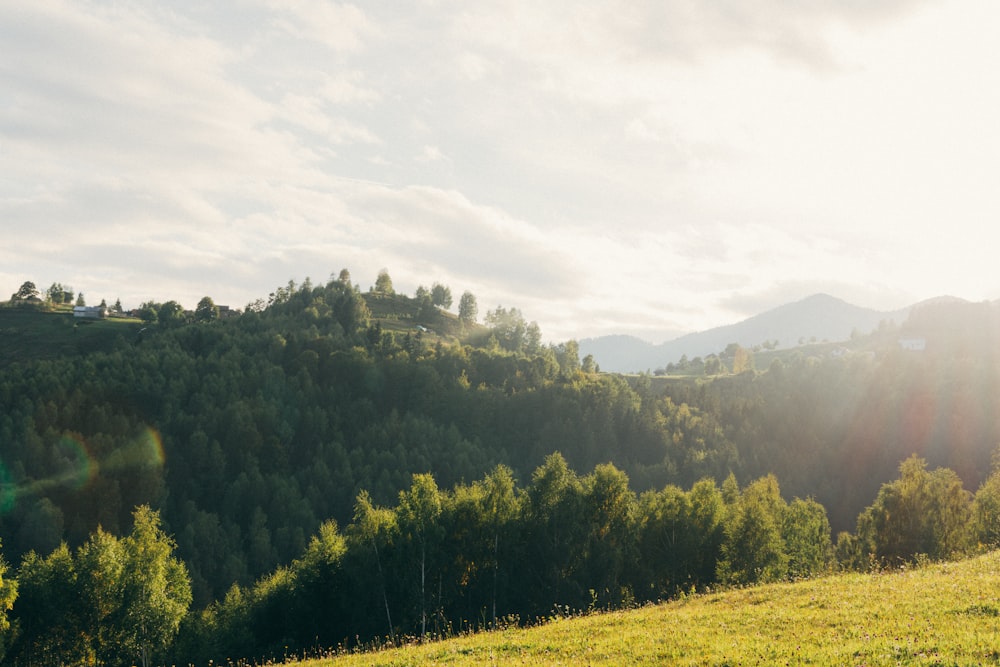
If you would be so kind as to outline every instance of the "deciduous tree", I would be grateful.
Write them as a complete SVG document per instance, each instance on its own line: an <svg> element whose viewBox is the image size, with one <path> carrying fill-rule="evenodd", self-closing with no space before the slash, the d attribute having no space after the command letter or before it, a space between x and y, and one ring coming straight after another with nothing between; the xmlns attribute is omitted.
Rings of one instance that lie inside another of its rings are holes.
<svg viewBox="0 0 1000 667"><path fill-rule="evenodd" d="M37 298L39 293L34 283L30 281L25 281L20 287L11 297L11 301L27 300L34 297Z"/></svg>
<svg viewBox="0 0 1000 667"><path fill-rule="evenodd" d="M470 325L476 322L478 314L478 307L476 297L471 292L467 291L460 297L458 317L465 325Z"/></svg>
<svg viewBox="0 0 1000 667"><path fill-rule="evenodd" d="M211 297L205 295L197 304L194 315L196 321L201 322L208 322L219 318L219 309L215 304Z"/></svg>
<svg viewBox="0 0 1000 667"><path fill-rule="evenodd" d="M373 290L374 293L385 296L390 296L394 294L393 284L388 272L386 269L382 269L378 274Z"/></svg>
<svg viewBox="0 0 1000 667"><path fill-rule="evenodd" d="M442 308L446 310L450 308L452 304L452 296L450 288L439 283L434 283L431 290L431 297L433 305Z"/></svg>

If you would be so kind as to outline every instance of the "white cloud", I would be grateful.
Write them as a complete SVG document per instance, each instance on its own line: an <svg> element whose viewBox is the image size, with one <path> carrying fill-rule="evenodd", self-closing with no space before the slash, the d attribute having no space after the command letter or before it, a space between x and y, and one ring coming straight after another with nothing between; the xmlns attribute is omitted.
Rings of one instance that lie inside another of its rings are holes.
<svg viewBox="0 0 1000 667"><path fill-rule="evenodd" d="M724 324L758 304L813 288L844 294L924 298L942 290L975 299L1000 296L987 237L1000 209L995 193L1000 137L993 129L1000 106L993 7L987 3L899 2L724 5L678 0L667 2L540 3L517 0L389 6L296 0L217 5L43 1L0 5L0 211L8 241L0 247L0 296L25 280L69 282L88 292L128 285L117 297L198 300L211 284L215 300L240 305L293 278L319 280L347 265L363 284L384 265L402 290L438 280L479 295L481 308L517 305L553 339L627 330L665 332ZM108 261L98 272L62 248L81 248Z"/></svg>
<svg viewBox="0 0 1000 667"><path fill-rule="evenodd" d="M373 33L373 27L361 9L354 5L338 3L327 0L267 0L266 6L275 12L274 24L296 37L311 40L322 44L336 51L354 51L362 48L366 37Z"/></svg>

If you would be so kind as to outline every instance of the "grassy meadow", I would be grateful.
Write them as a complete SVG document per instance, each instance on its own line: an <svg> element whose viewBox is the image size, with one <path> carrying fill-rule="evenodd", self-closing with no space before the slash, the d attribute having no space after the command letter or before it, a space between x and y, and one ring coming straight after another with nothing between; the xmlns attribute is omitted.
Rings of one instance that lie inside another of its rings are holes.
<svg viewBox="0 0 1000 667"><path fill-rule="evenodd" d="M11 308L0 308L0 366L19 361L56 358L109 349L118 335L133 339L142 325L140 320L128 318L111 318L103 320L75 320L71 307L64 307L53 312Z"/></svg>
<svg viewBox="0 0 1000 667"><path fill-rule="evenodd" d="M302 667L441 665L986 665L1000 662L1000 551L972 559L878 574L842 574L797 583L779 584L706 594L639 609L556 619L531 629L512 628L379 652L303 662Z"/></svg>

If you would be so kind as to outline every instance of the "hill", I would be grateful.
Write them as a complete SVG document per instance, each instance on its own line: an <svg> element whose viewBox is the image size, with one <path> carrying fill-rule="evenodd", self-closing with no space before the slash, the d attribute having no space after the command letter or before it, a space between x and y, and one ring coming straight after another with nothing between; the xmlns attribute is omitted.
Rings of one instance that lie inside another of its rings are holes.
<svg viewBox="0 0 1000 667"><path fill-rule="evenodd" d="M570 664L605 665L720 665L757 664L894 665L995 664L1000 657L997 639L998 595L1000 591L1000 553L995 552L969 560L878 574L845 574L788 584L776 584L690 597L664 604L639 609L555 619L532 629L511 628L438 642L373 653L297 663L302 667L349 667L373 665L525 665Z"/></svg>
<svg viewBox="0 0 1000 667"><path fill-rule="evenodd" d="M800 301L780 306L737 323L686 335L671 341L656 345L628 336L609 336L579 341L581 355L593 354L603 370L611 372L641 372L665 366L669 362L677 361L684 355L690 358L721 352L732 342L749 348L770 341L777 341L784 348L810 341L844 341L851 337L853 332L867 334L884 322L894 321L898 323L905 319L910 308L893 311L878 311L853 305L827 294L816 294Z"/></svg>
<svg viewBox="0 0 1000 667"><path fill-rule="evenodd" d="M132 340L142 325L138 320L119 318L96 321L75 321L71 310L48 311L14 308L0 308L0 369L13 363L31 360L50 359L99 351L109 351L119 337Z"/></svg>

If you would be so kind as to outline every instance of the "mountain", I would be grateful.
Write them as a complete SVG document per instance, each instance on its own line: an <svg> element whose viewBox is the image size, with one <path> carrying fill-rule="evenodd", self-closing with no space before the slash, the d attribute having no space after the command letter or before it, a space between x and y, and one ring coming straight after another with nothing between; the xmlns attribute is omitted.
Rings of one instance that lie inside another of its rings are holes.
<svg viewBox="0 0 1000 667"><path fill-rule="evenodd" d="M780 306L737 323L686 335L659 345L655 345L630 336L607 336L580 341L580 355L592 354L603 371L616 372L637 372L651 370L679 360L683 354L690 358L721 352L731 343L737 343L745 347L751 347L769 341L777 341L780 347L794 347L802 341L840 341L849 339L853 331L868 333L878 327L880 322L894 320L898 323L906 319L911 307L893 311L878 311L857 306L826 294L817 294L798 301Z"/></svg>

